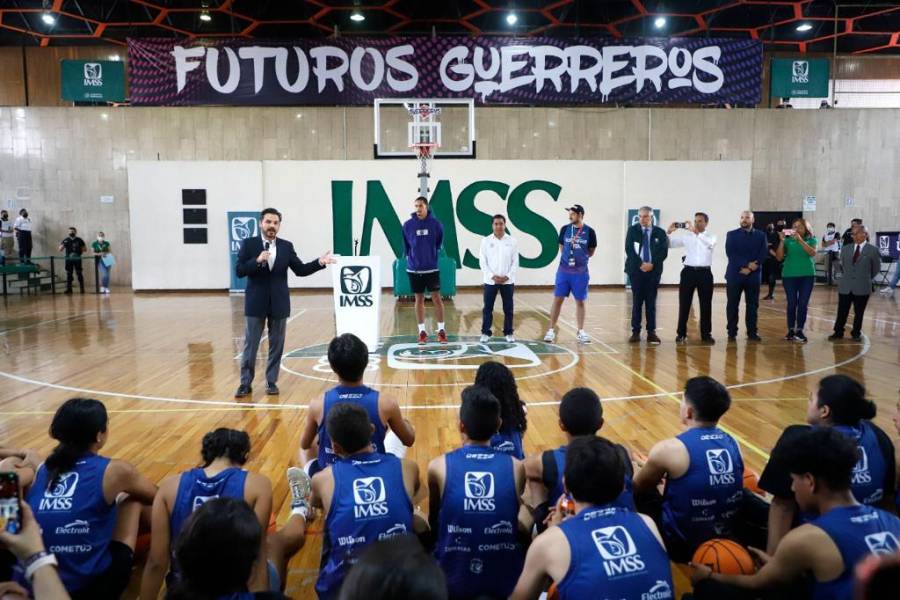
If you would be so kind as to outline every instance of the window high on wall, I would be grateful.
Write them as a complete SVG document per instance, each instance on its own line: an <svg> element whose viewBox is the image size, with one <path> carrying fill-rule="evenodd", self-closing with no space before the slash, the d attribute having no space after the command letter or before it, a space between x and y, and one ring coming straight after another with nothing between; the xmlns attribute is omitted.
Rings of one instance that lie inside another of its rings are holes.
<svg viewBox="0 0 900 600"><path fill-rule="evenodd" d="M829 83L829 96L827 100L829 105L835 108L900 108L900 79L831 79ZM819 109L823 98L791 98L790 104L796 109Z"/></svg>

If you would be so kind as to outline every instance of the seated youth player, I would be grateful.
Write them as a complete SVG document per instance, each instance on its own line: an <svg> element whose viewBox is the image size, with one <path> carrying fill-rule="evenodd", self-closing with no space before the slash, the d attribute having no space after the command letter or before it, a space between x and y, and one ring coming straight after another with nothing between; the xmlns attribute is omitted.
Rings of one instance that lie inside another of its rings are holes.
<svg viewBox="0 0 900 600"><path fill-rule="evenodd" d="M816 391L810 393L806 421L814 427L833 427L855 440L860 450L860 459L851 476L851 489L858 502L894 511L893 496L895 486L896 468L893 444L887 434L871 421L876 415L876 403L867 399L864 386L849 376L839 374L821 378ZM768 520L768 535L767 552L773 553L782 537L792 528L812 515L799 515L791 486L791 477L785 461L784 448L793 437L805 433L810 427L805 425L790 425L783 432L772 451L770 458L760 477L759 486L773 495Z"/></svg>
<svg viewBox="0 0 900 600"><path fill-rule="evenodd" d="M268 558L258 562L249 583L251 590L282 590L286 579L286 565L291 556L304 544L310 485L309 477L299 468L289 468L288 477L293 498L290 518L282 530L266 535L272 507L272 485L266 476L242 469L250 456L250 439L247 432L224 428L219 428L203 436L201 451L202 466L163 479L153 505L150 551L142 578L141 598L156 598L170 565L170 557L174 549L174 543L188 518L203 504L215 498L224 497L245 501L255 513L262 531L260 555ZM174 563L167 581L170 588L181 575Z"/></svg>
<svg viewBox="0 0 900 600"><path fill-rule="evenodd" d="M365 409L356 403L340 402L331 407L327 419L327 432L337 458L332 464L315 475L312 480L312 506L323 507L325 514L321 566L315 589L320 599L326 600L337 597L345 576L357 559L360 552L373 542L399 535L413 533L413 508L412 499L419 490L419 472L417 463L376 451L372 443L373 426Z"/></svg>
<svg viewBox="0 0 900 600"><path fill-rule="evenodd" d="M73 599L100 600L120 597L130 578L142 505L152 504L157 487L127 462L98 455L109 437L107 411L98 400L75 398L63 403L54 415L49 434L59 442L31 479L29 470L20 471L20 486L29 487L25 498L42 530L45 544L57 557L60 577Z"/></svg>
<svg viewBox="0 0 900 600"><path fill-rule="evenodd" d="M463 390L459 418L462 447L432 460L428 468L429 502L429 519L432 530L438 534L435 556L447 579L449 598L456 599L484 597L505 598L509 596L521 571L524 553L518 538L518 515L525 478L522 463L507 454L491 449L491 440L500 426L500 404L487 387L476 385Z"/></svg>
<svg viewBox="0 0 900 600"><path fill-rule="evenodd" d="M543 590L548 577L556 583L560 600L595 598L674 598L670 564L657 528L650 517L613 505L614 500L622 493L625 467L620 451L608 440L586 435L572 441L566 454L564 478L566 490L575 500L575 514L564 519L559 511L554 511L551 526L533 541L527 553L524 569L511 596L513 600L537 599Z"/></svg>
<svg viewBox="0 0 900 600"><path fill-rule="evenodd" d="M859 459L857 442L832 427L809 429L791 437L782 447L783 459L790 473L794 495L801 510L821 516L788 532L780 542L773 556L756 551L763 565L754 575L727 575L712 573L708 567L696 564L692 577L698 598L706 596L704 581L736 586L751 590L781 589L811 572L813 579L811 598L816 599L853 599L854 567L869 554L896 554L900 548L900 519L884 511L858 503L851 490L851 478ZM716 593L707 597L734 597L717 588Z"/></svg>
<svg viewBox="0 0 900 600"><path fill-rule="evenodd" d="M590 388L575 388L565 393L559 407L559 427L566 436L566 444L558 448L527 457L524 463L525 471L529 486L530 500L536 508L535 519L539 531L543 531L543 522L550 508L556 504L564 493L563 476L568 445L575 439L582 437L595 437L603 425L603 408L598 395ZM635 510L632 488L633 467L627 448L618 444L613 444L621 456L625 469L623 491L613 504Z"/></svg>
<svg viewBox="0 0 900 600"><path fill-rule="evenodd" d="M167 591L166 600L288 600L279 592L251 592L248 583L255 565L259 563L260 551L265 528L261 526L253 509L242 500L222 496L201 504L187 519L175 543L174 556L181 568L179 580ZM142 593L141 598L148 599Z"/></svg>
<svg viewBox="0 0 900 600"><path fill-rule="evenodd" d="M379 453L386 453L385 440L389 430L393 432L406 448L412 446L415 440L415 429L402 415L396 399L381 395L379 391L363 385L363 376L369 361L369 353L365 343L353 334L346 333L334 338L328 346L328 362L339 379L339 385L326 392L324 398L315 398L311 400L304 429L300 439L301 463L311 476L333 463L336 458L326 426L327 417L331 409L336 403L349 402L362 406L366 411L373 426L372 442ZM316 440L318 445L317 457L312 457Z"/></svg>
<svg viewBox="0 0 900 600"><path fill-rule="evenodd" d="M500 429L491 439L491 447L495 450L509 454L519 460L524 460L523 435L527 427L527 422L525 404L520 399L515 379L507 365L494 361L488 361L480 365L476 373L474 384L487 387L499 402L501 409L501 424Z"/></svg>
<svg viewBox="0 0 900 600"><path fill-rule="evenodd" d="M659 442L652 447L646 462L634 477L634 490L639 506L643 506L643 498L657 496L657 486L665 479L659 519L660 529L670 555L677 562L687 561L699 544L713 538L729 537L735 525L735 518L743 499L743 462L738 445L732 437L716 426L731 404L730 395L724 386L708 376L690 378L686 383L680 410L681 421L688 429L677 436Z"/></svg>

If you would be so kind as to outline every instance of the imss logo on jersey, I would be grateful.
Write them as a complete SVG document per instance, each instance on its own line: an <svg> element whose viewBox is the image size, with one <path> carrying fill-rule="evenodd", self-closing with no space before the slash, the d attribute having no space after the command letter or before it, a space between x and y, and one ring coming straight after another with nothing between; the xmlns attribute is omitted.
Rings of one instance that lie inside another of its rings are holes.
<svg viewBox="0 0 900 600"><path fill-rule="evenodd" d="M865 448L862 446L858 446L858 460L853 469L851 476L851 484L866 484L871 483L872 479L871 473L869 471L867 455Z"/></svg>
<svg viewBox="0 0 900 600"><path fill-rule="evenodd" d="M55 480L50 482L41 499L39 505L39 510L56 511L66 511L71 510L73 502L73 497L76 490L79 479L79 474L73 471L61 474Z"/></svg>
<svg viewBox="0 0 900 600"><path fill-rule="evenodd" d="M386 490L383 479L377 476L354 479L353 484L354 508L354 515L356 519L366 519L382 517L388 514L388 507L386 499Z"/></svg>
<svg viewBox="0 0 900 600"><path fill-rule="evenodd" d="M900 544L895 536L890 532L880 532L865 536L864 540L872 553L878 555L892 555L900 551Z"/></svg>
<svg viewBox="0 0 900 600"><path fill-rule="evenodd" d="M646 566L639 554L636 546L628 531L620 525L596 529L591 532L592 538L603 561L603 568L607 575L612 578L645 570Z"/></svg>
<svg viewBox="0 0 900 600"><path fill-rule="evenodd" d="M464 510L468 512L490 512L495 510L494 490L494 475L490 472L480 472L474 471L465 473L464 484L465 491L464 506Z"/></svg>
<svg viewBox="0 0 900 600"><path fill-rule="evenodd" d="M731 455L727 449L710 449L706 451L706 457L710 474L709 479L710 485L735 484L734 466Z"/></svg>

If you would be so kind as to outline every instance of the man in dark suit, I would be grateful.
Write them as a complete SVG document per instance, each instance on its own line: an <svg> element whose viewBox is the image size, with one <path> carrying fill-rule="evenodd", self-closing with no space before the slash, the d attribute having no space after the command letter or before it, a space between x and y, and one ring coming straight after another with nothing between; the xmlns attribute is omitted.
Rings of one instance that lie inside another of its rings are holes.
<svg viewBox="0 0 900 600"><path fill-rule="evenodd" d="M315 261L304 263L298 257L291 242L276 237L281 223L281 213L273 208L266 208L261 212L260 223L261 236L247 239L241 245L236 265L237 277L249 277L245 295L245 340L241 363L240 385L234 396L238 398L251 394L251 384L254 377L257 353L264 327L268 320L268 339L269 349L266 373L266 394L279 394L277 383L283 349L286 323L290 313L290 300L287 279L288 267L298 276L308 276L335 262L328 251Z"/></svg>
<svg viewBox="0 0 900 600"><path fill-rule="evenodd" d="M741 212L739 228L728 232L726 238L726 255L728 259L726 273L727 307L726 305L728 341L733 342L736 338L741 295L744 295L746 307L745 321L748 340L761 342L757 327L759 296L761 281L761 267L768 256L767 236L763 231L754 229L754 214L750 210Z"/></svg>
<svg viewBox="0 0 900 600"><path fill-rule="evenodd" d="M881 257L875 246L867 243L868 233L866 226L859 224L852 230L852 242L843 246L840 255L840 261L842 269L842 276L839 281L839 304L833 334L827 338L832 341L842 339L851 304L854 309L854 320L851 332L852 340L860 340L863 317L872 289L872 280L881 270Z"/></svg>
<svg viewBox="0 0 900 600"><path fill-rule="evenodd" d="M647 343L658 344L662 341L656 334L656 298L664 262L668 253L668 238L664 229L652 225L653 210L648 206L642 206L638 213L639 223L629 227L626 237L625 248L626 257L625 270L631 280L633 304L632 313L632 335L628 342L635 343L640 342L641 320L641 309L645 306L646 317Z"/></svg>

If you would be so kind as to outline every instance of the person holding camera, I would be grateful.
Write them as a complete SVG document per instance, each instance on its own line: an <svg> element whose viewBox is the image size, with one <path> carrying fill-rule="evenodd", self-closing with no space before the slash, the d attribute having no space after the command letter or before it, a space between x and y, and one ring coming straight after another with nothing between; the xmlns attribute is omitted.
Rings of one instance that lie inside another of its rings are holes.
<svg viewBox="0 0 900 600"><path fill-rule="evenodd" d="M779 244L776 250L776 259L783 261L782 272L782 280L787 299L787 318L788 332L783 339L787 341L798 341L805 344L808 340L803 331L807 315L808 305L815 281L815 259L817 240L805 220L800 218L794 221L791 229L785 229L779 232Z"/></svg>
<svg viewBox="0 0 900 600"><path fill-rule="evenodd" d="M24 571L24 578L30 583L34 600L69 600L70 596L64 586L57 570L58 563L54 554L47 551L42 538L41 529L29 505L20 501L21 519L22 525L21 530L16 533L0 530L0 546L4 547L19 561ZM26 589L14 581L0 582L0 597L7 599L25 600L31 597Z"/></svg>
<svg viewBox="0 0 900 600"><path fill-rule="evenodd" d="M711 334L711 306L714 286L711 268L712 256L717 240L715 235L707 232L708 214L698 211L694 216L693 224L689 222L672 223L667 230L670 248L685 247L684 265L680 274L679 289L679 313L676 334L676 343L686 343L686 329L694 292L698 294L700 309L700 326L701 340L708 344L716 343ZM678 231L681 235L672 235Z"/></svg>

